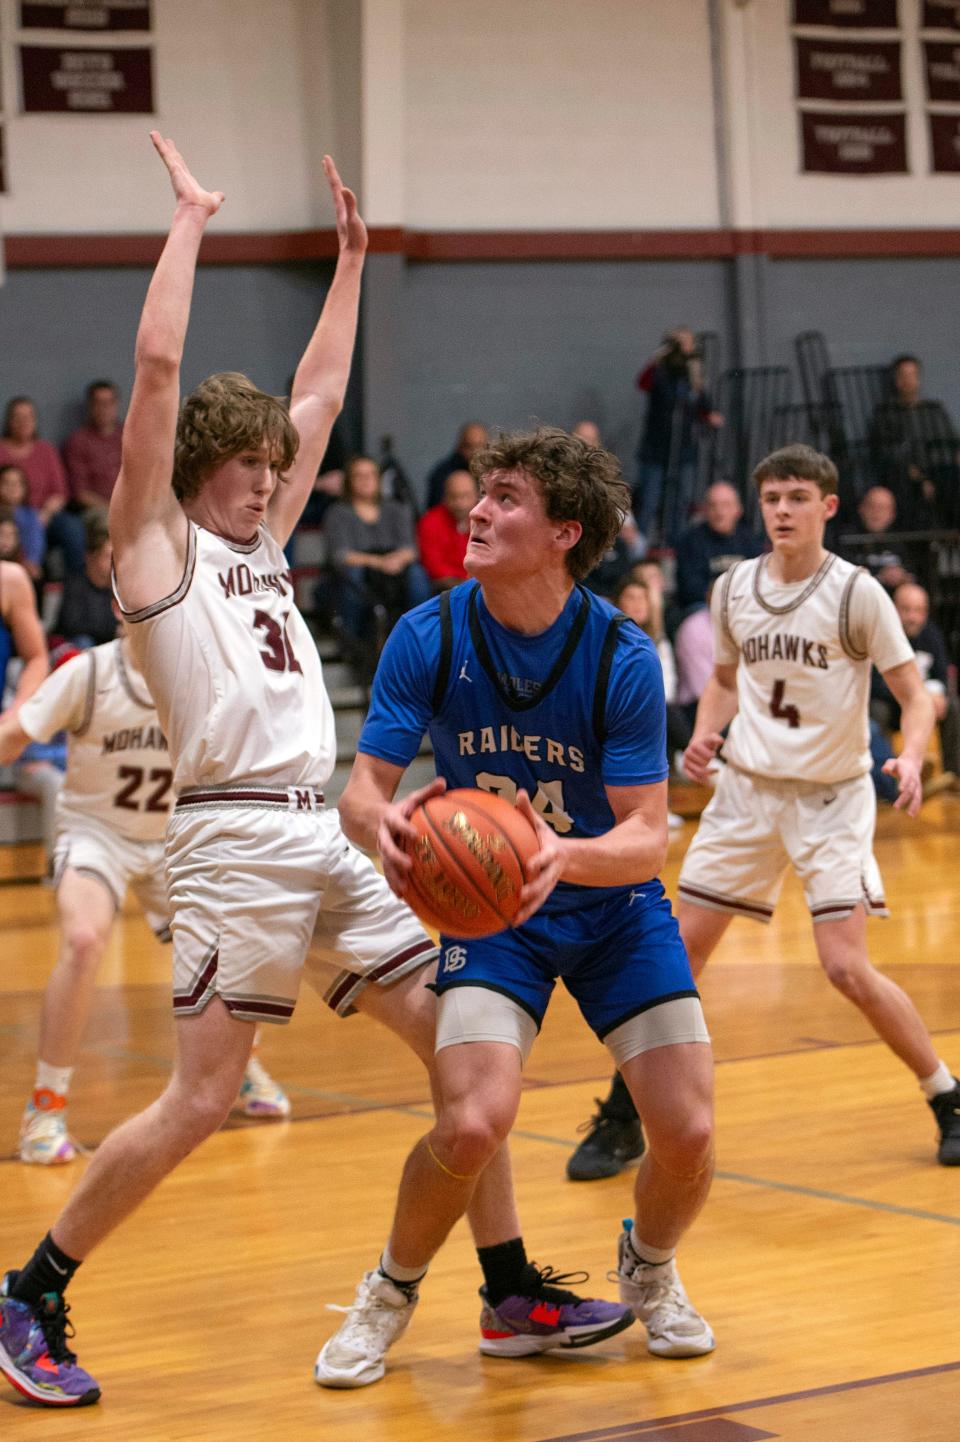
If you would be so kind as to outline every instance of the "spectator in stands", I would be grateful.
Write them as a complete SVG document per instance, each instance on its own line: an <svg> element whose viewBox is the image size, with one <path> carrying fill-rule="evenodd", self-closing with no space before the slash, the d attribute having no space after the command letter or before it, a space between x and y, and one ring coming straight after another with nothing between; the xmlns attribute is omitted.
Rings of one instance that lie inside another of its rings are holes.
<svg viewBox="0 0 960 1442"><path fill-rule="evenodd" d="M81 648L104 644L115 637L117 626L112 604L113 599L111 582L112 550L106 514L101 511L89 511L85 523L85 566L79 574L69 574L65 577L60 608L53 630L61 636Z"/></svg>
<svg viewBox="0 0 960 1442"><path fill-rule="evenodd" d="M444 480L453 471L469 470L470 461L475 453L488 442L488 433L486 427L479 421L471 421L464 424L459 432L454 450L435 465L428 475L426 484L428 508L440 503L442 499Z"/></svg>
<svg viewBox="0 0 960 1442"><path fill-rule="evenodd" d="M22 564L21 553L21 541L13 509L0 503L0 561L7 561Z"/></svg>
<svg viewBox="0 0 960 1442"><path fill-rule="evenodd" d="M435 590L450 589L465 579L464 558L470 529L469 516L478 499L478 487L469 471L453 471L445 478L442 502L428 509L417 524L417 537L422 565Z"/></svg>
<svg viewBox="0 0 960 1442"><path fill-rule="evenodd" d="M668 331L661 346L636 378L637 387L649 397L638 453L639 467L633 506L641 532L649 539L655 538L662 544L672 545L694 495L700 428L704 425L715 427L723 425L723 417L715 410L703 384L701 365L694 334L689 328L681 326Z"/></svg>
<svg viewBox="0 0 960 1442"><path fill-rule="evenodd" d="M28 488L26 476L21 467L14 465L5 465L0 468L0 505L11 508L18 532L20 544L20 555L19 560L33 580L38 580L42 573L42 565L46 550L46 534L38 511L27 503Z"/></svg>
<svg viewBox="0 0 960 1442"><path fill-rule="evenodd" d="M957 455L958 436L943 404L921 398L921 365L915 356L906 354L896 357L891 364L891 396L875 408L869 430L869 444L875 473L894 493L904 530L923 529L940 524L953 524L957 517L958 478Z"/></svg>
<svg viewBox="0 0 960 1442"><path fill-rule="evenodd" d="M847 559L864 566L891 594L902 582L912 579L902 548L895 543L888 543L884 537L897 531L897 505L893 492L885 486L872 486L865 492L858 506L862 536L872 538L870 546L850 545L845 552Z"/></svg>
<svg viewBox="0 0 960 1442"><path fill-rule="evenodd" d="M667 708L667 741L668 757L674 757L676 753L685 751L692 734L692 723L685 709L677 703L677 672L674 650L661 625L656 623L650 590L645 581L628 577L621 584L614 598L615 605L640 627L655 644L661 664Z"/></svg>
<svg viewBox="0 0 960 1442"><path fill-rule="evenodd" d="M677 667L677 704L684 709L692 727L696 714L697 705L714 667L714 636L709 604L715 578L710 584L705 596L706 605L695 608L681 621L674 638L674 648Z"/></svg>
<svg viewBox="0 0 960 1442"><path fill-rule="evenodd" d="M28 482L28 504L36 509L45 528L48 546L61 548L67 570L81 571L84 563L83 526L79 518L64 510L68 497L67 479L60 456L55 447L38 436L36 408L28 396L16 396L7 405L0 447L0 466L14 464L23 470Z"/></svg>
<svg viewBox="0 0 960 1442"><path fill-rule="evenodd" d="M943 771L941 776L925 787L925 796L943 789L956 789L960 784L960 708L951 687L947 647L941 630L930 618L929 595L922 586L906 580L894 591L894 603L914 652L921 678L932 699L938 726ZM900 729L900 708L883 679L874 668L871 677L870 709L875 782L879 795L888 800L896 800L896 785L891 793L886 785L892 778L884 775L878 785L878 765L891 756L890 736Z"/></svg>
<svg viewBox="0 0 960 1442"><path fill-rule="evenodd" d="M346 467L343 500L334 504L327 513L325 527L329 559L341 583L337 599L340 622L348 636L356 643L366 644L374 638L373 612L388 628L404 610L430 597L431 586L418 559L412 512L404 503L381 496L379 467L371 457L355 456Z"/></svg>
<svg viewBox="0 0 960 1442"><path fill-rule="evenodd" d="M110 380L95 380L86 389L87 422L69 436L64 447L64 457L72 501L81 509L107 507L119 472L122 440L122 423L119 416L120 396L117 388Z"/></svg>
<svg viewBox="0 0 960 1442"><path fill-rule="evenodd" d="M681 615L693 608L705 605L704 598L712 582L732 565L741 560L756 557L763 548L763 539L742 522L743 509L739 495L734 486L726 481L717 481L708 488L705 495L702 519L682 532L678 540L676 558L676 604Z"/></svg>

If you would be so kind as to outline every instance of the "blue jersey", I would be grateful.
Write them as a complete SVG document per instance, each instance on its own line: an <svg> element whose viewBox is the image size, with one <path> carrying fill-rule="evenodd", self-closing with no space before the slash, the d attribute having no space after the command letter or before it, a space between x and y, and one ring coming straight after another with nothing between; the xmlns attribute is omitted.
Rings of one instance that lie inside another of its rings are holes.
<svg viewBox="0 0 960 1442"><path fill-rule="evenodd" d="M6 675L8 664L14 653L13 640L9 629L3 620L0 613L0 705L1 705L6 683Z"/></svg>
<svg viewBox="0 0 960 1442"><path fill-rule="evenodd" d="M402 616L387 642L375 676L370 707L357 749L404 768L417 754L423 734L429 730L438 772L451 787L478 787L512 798L525 787L535 808L560 836L593 837L609 831L616 822L603 787L646 785L667 778L664 689L659 659L651 640L607 602L576 586L559 617L545 632L530 637L505 629L488 613L478 583L468 582ZM586 902L589 888L561 883L546 903L548 910L561 910Z"/></svg>

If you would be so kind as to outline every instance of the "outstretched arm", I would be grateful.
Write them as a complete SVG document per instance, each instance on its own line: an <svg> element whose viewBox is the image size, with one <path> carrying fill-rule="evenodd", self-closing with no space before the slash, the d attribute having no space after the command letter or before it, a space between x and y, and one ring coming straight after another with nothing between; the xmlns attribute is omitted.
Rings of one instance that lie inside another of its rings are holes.
<svg viewBox="0 0 960 1442"><path fill-rule="evenodd" d="M352 360L357 327L361 277L368 236L353 192L344 187L332 158L324 156L324 167L335 207L339 252L338 265L319 320L295 373L290 404L291 416L301 439L297 459L284 484L278 486L269 506L270 530L277 540L284 545L297 523L311 491L336 418L342 408Z"/></svg>
<svg viewBox="0 0 960 1442"><path fill-rule="evenodd" d="M170 231L146 296L136 340L134 385L124 431L120 474L111 499L110 524L118 576L126 605L147 605L177 584L185 553L186 521L170 486L179 399L179 370L187 327L198 251L206 223L222 204L223 193L206 191L193 177L173 142L151 131L151 139L169 174L176 202ZM137 546L152 553L152 561L137 565ZM154 570L151 578L137 574L150 564ZM142 591L152 586L159 593L151 598Z"/></svg>

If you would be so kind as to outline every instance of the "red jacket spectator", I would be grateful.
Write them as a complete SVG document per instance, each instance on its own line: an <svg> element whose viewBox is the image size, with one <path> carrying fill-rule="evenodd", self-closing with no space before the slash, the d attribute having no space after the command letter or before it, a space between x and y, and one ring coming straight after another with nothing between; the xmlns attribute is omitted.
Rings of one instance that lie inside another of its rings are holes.
<svg viewBox="0 0 960 1442"><path fill-rule="evenodd" d="M418 523L417 534L421 562L431 582L442 587L449 587L467 578L463 563L469 536L469 514L477 500L476 484L469 472L459 470L449 473L444 482L443 500L426 511Z"/></svg>
<svg viewBox="0 0 960 1442"><path fill-rule="evenodd" d="M85 507L104 507L108 505L120 468L123 427L119 421L119 396L115 386L110 381L95 381L87 388L87 422L69 436L64 446L64 455L72 498Z"/></svg>

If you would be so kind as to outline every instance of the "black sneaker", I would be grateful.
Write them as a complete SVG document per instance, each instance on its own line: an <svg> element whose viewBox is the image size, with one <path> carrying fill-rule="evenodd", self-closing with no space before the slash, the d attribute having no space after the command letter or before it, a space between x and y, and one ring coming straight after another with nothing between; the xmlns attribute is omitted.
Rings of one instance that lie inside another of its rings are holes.
<svg viewBox="0 0 960 1442"><path fill-rule="evenodd" d="M929 1104L935 1115L940 1133L940 1140L938 1150L938 1162L945 1166L960 1166L960 1081L954 1078L954 1087L948 1092L942 1093L929 1100Z"/></svg>
<svg viewBox="0 0 960 1442"><path fill-rule="evenodd" d="M646 1149L640 1121L636 1116L625 1118L612 1110L607 1102L595 1099L599 1111L578 1129L588 1132L569 1159L566 1170L568 1179L576 1181L590 1181L615 1176L628 1164L639 1159Z"/></svg>

